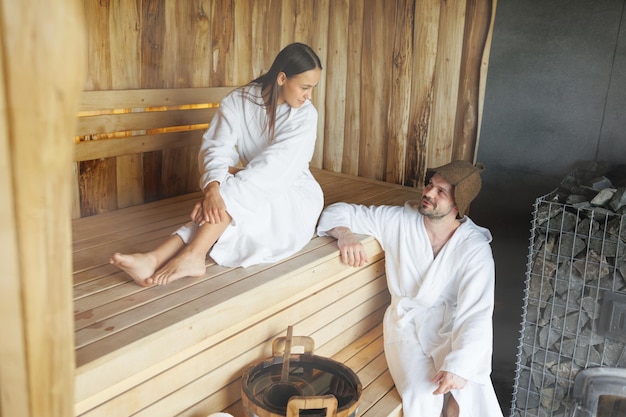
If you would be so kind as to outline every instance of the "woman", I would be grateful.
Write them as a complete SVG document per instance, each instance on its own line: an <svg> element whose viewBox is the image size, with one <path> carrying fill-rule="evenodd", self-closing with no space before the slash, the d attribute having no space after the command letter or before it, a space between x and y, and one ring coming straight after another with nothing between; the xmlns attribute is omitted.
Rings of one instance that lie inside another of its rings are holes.
<svg viewBox="0 0 626 417"><path fill-rule="evenodd" d="M199 155L199 164L201 172L200 184L205 197L196 204L191 214L192 221L179 229L155 249L147 253L124 254L116 253L111 256L110 262L126 272L141 286L163 285L186 276L196 277L205 274L205 260L207 252L220 265L232 267L274 262L284 259L301 249L313 236L316 223L323 206L323 192L310 172L308 165L314 152L317 124L317 112L310 101L312 89L319 83L322 68L320 59L308 45L293 43L284 48L277 56L268 72L226 96L204 135Z"/></svg>

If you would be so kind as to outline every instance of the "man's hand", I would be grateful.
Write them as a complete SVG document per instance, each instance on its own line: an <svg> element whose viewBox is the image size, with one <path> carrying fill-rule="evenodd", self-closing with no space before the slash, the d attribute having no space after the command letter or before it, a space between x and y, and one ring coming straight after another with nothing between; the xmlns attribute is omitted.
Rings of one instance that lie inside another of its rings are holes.
<svg viewBox="0 0 626 417"><path fill-rule="evenodd" d="M332 229L326 232L331 236L337 239L337 243L340 251L342 261L348 265L354 267L361 267L369 261L364 247L360 241L347 227L340 226Z"/></svg>
<svg viewBox="0 0 626 417"><path fill-rule="evenodd" d="M439 371L431 380L432 383L438 384L438 388L432 393L435 395L444 394L448 393L451 389L461 389L465 387L467 381L461 377L453 373L445 371Z"/></svg>

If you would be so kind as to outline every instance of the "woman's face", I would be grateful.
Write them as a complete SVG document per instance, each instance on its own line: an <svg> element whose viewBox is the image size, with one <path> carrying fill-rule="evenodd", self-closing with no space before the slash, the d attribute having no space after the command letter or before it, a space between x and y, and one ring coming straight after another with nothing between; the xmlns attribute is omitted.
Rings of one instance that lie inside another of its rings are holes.
<svg viewBox="0 0 626 417"><path fill-rule="evenodd" d="M280 87L279 91L278 104L286 103L293 108L298 108L302 106L308 98L310 101L312 93L312 89L318 84L321 74L321 70L319 68L315 68L293 76L288 79L284 72L279 73L277 80L278 84Z"/></svg>

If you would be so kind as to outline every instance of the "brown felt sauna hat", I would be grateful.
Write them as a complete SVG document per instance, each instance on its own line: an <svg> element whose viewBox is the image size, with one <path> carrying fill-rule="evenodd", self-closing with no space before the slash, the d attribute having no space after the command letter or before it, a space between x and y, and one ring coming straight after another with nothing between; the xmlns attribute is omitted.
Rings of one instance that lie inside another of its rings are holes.
<svg viewBox="0 0 626 417"><path fill-rule="evenodd" d="M471 202L478 194L481 188L482 183L480 173L484 170L484 166L481 162L474 166L469 162L462 160L457 160L439 167L427 169L425 180L425 185L428 184L432 176L436 173L442 176L448 182L454 186L454 196L456 205L459 211L459 216L462 217L466 214L466 210Z"/></svg>

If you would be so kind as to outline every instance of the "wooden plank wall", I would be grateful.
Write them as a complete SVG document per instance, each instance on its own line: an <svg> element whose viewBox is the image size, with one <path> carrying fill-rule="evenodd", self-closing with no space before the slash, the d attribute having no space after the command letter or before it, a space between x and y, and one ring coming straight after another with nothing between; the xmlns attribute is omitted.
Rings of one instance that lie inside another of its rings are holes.
<svg viewBox="0 0 626 417"><path fill-rule="evenodd" d="M325 70L312 100L319 111L318 143L312 163L313 167L411 186L420 185L426 168L458 158L474 160L478 137L496 0L393 0L384 2L376 0L157 0L84 0L88 45L86 90L235 86L243 84L267 70L277 52L288 43L300 41L311 45L320 56ZM83 161L76 166L76 176L92 194L112 199L95 205L108 211L125 205L114 201L117 184L142 177L145 202L183 193L189 190L171 184L170 178L189 178L188 171L198 169L187 162L195 158L196 146L143 154Z"/></svg>

